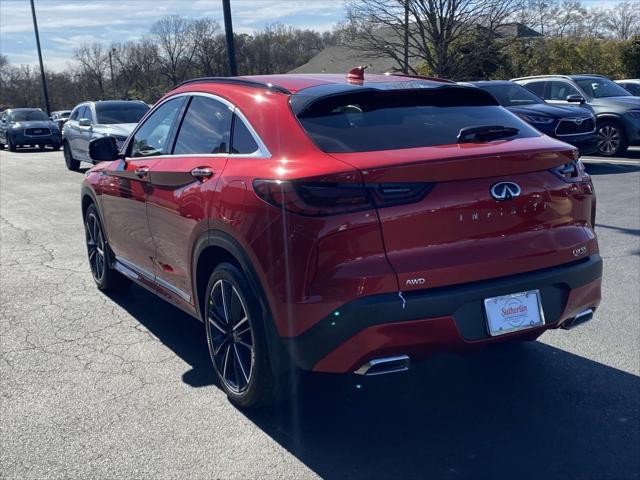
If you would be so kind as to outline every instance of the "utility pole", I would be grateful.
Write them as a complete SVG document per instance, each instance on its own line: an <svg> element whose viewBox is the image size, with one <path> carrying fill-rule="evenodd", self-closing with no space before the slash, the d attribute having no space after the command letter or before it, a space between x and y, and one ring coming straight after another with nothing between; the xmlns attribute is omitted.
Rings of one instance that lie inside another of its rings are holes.
<svg viewBox="0 0 640 480"><path fill-rule="evenodd" d="M111 48L108 53L110 69L110 73L113 99L117 99L117 95L115 81L113 66L112 56L112 52L115 52L116 50L115 48Z"/></svg>
<svg viewBox="0 0 640 480"><path fill-rule="evenodd" d="M222 0L223 6L224 19L226 38L226 42L229 64L229 68L230 76L237 76L237 72L235 51L232 22L230 0Z"/></svg>
<svg viewBox="0 0 640 480"><path fill-rule="evenodd" d="M47 115L51 114L46 78L43 63L40 42L36 15L35 11L34 0L30 0L36 41L39 63L41 74L41 79L44 99Z"/></svg>
<svg viewBox="0 0 640 480"><path fill-rule="evenodd" d="M404 29L404 44L403 73L408 75L409 71L409 0L405 0L404 3L405 14Z"/></svg>

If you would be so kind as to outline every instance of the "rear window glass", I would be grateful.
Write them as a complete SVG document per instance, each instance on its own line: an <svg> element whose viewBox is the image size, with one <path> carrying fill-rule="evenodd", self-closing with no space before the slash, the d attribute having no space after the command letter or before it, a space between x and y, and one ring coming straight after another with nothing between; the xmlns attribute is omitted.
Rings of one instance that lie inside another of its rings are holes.
<svg viewBox="0 0 640 480"><path fill-rule="evenodd" d="M102 124L115 124L138 123L140 120L149 109L149 108L146 104L139 102L123 102L121 103L96 103L95 107L97 116L97 123Z"/></svg>
<svg viewBox="0 0 640 480"><path fill-rule="evenodd" d="M520 131L509 139L539 136L537 131L500 106L488 105L483 100L465 92L458 90L446 92L433 91L426 95L405 92L381 93L366 92L334 96L319 100L298 115L299 120L306 132L321 150L331 153L363 152L455 144L461 128L491 125L516 128Z"/></svg>

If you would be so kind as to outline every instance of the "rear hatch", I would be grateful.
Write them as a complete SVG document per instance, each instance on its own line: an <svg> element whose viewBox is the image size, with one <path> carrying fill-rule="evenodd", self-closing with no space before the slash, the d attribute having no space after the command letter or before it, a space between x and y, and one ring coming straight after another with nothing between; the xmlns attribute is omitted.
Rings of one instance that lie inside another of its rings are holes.
<svg viewBox="0 0 640 480"><path fill-rule="evenodd" d="M398 96L379 99L377 95L332 97L328 106L316 105L315 110L300 118L301 123L320 148L360 171L363 182L375 197L387 258L397 274L400 288L404 290L451 285L531 271L574 261L597 248L590 224L594 203L591 184L574 160L575 151L573 147L541 135L518 118L484 97L471 95L455 86L430 97L421 93L412 98ZM494 136L460 135L461 129L489 126Z"/></svg>

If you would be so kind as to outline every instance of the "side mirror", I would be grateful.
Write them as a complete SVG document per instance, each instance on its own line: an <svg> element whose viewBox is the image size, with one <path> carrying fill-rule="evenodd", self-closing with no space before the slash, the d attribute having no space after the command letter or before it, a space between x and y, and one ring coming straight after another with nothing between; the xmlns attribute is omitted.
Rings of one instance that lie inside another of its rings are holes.
<svg viewBox="0 0 640 480"><path fill-rule="evenodd" d="M79 121L79 126L83 127L87 127L91 126L91 122L90 119L86 118L81 118Z"/></svg>
<svg viewBox="0 0 640 480"><path fill-rule="evenodd" d="M101 161L112 161L121 158L117 144L116 139L110 136L101 137L91 140L89 144L89 155L92 160Z"/></svg>
<svg viewBox="0 0 640 480"><path fill-rule="evenodd" d="M582 104L585 103L585 99L582 95L576 94L571 95L567 96L566 101L570 103L578 103Z"/></svg>

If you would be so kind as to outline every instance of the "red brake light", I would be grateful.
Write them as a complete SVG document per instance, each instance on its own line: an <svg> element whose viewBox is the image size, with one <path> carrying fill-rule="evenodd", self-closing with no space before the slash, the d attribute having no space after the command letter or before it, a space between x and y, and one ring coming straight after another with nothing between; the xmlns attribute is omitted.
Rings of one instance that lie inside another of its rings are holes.
<svg viewBox="0 0 640 480"><path fill-rule="evenodd" d="M316 179L285 181L256 179L253 183L254 190L261 199L274 206L305 216L327 216L386 207L416 202L424 198L434 184L427 183L384 183L376 184L346 183L331 181L320 181Z"/></svg>

